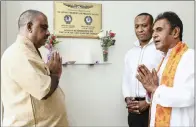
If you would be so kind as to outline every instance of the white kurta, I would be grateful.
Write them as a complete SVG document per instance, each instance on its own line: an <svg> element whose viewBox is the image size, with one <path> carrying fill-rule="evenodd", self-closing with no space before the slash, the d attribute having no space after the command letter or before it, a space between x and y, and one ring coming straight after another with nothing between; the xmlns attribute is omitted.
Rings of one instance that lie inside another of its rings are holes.
<svg viewBox="0 0 196 127"><path fill-rule="evenodd" d="M153 97L151 111L151 119L150 126L154 126L155 121L156 105L159 104L164 107L172 107L171 117L170 122L171 127L193 127L194 125L194 50L190 49L188 49L183 55L178 65L175 76L174 81L173 87L167 87L164 85L160 85L155 92ZM167 54L165 58L158 74L159 80L160 81L163 72L167 62L172 49L170 49Z"/></svg>

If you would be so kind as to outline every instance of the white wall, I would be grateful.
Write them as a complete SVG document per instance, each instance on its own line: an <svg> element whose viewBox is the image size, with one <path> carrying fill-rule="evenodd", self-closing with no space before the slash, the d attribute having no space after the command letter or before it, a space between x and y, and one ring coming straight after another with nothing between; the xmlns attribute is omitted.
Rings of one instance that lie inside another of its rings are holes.
<svg viewBox="0 0 196 127"><path fill-rule="evenodd" d="M160 12L167 11L173 11L177 13L183 21L184 27L184 39L190 47L194 48L194 2L188 1L173 2L165 1L160 2L134 1L92 1L95 3L103 3L103 12L102 16L103 20L103 29L111 29L117 33L116 40L116 45L110 49L109 55L109 59L112 64L102 65L95 65L93 68L85 65L80 65L68 66L63 68L63 74L60 83L60 85L65 93L66 97L66 105L69 121L71 126L127 126L127 113L121 91L121 86L123 67L123 61L125 53L133 46L133 43L136 39L134 31L134 19L136 15L142 12L146 12L151 13L155 18ZM20 1L22 2L7 1L6 9L7 19L7 39L7 44L8 46L14 42L17 34L17 21L20 14L27 9L36 9L45 13L48 18L50 29L51 31L53 28L53 1ZM62 55L71 47L83 47L87 46L93 50L100 51L99 41L91 39L73 39L60 39L64 42L59 45L59 50ZM45 51L42 49L43 56Z"/></svg>
<svg viewBox="0 0 196 127"><path fill-rule="evenodd" d="M6 48L7 47L6 43L7 45L6 41L7 43L6 38L7 40L6 32L7 28L6 30L6 2L5 1L1 1L1 56L2 54Z"/></svg>

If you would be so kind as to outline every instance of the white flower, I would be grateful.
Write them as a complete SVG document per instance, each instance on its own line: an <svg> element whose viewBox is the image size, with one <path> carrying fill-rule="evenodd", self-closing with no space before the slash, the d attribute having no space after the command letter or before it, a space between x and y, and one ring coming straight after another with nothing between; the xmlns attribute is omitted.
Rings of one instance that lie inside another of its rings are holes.
<svg viewBox="0 0 196 127"><path fill-rule="evenodd" d="M105 36L103 31L101 31L98 35L99 38L103 38Z"/></svg>

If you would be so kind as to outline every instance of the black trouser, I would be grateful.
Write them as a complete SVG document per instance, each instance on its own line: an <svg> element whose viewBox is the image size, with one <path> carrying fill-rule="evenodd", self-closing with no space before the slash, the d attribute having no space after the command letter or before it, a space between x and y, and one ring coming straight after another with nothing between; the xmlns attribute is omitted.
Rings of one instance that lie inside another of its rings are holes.
<svg viewBox="0 0 196 127"><path fill-rule="evenodd" d="M128 117L128 121L129 127L148 127L149 113L149 108L147 109L143 112L141 114L129 113Z"/></svg>

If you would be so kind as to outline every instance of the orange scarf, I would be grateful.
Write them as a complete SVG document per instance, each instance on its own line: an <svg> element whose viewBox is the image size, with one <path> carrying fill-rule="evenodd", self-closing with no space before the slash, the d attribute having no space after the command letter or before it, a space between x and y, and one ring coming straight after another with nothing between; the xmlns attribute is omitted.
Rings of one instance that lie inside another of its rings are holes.
<svg viewBox="0 0 196 127"><path fill-rule="evenodd" d="M166 85L168 87L173 87L173 84L176 71L178 64L183 54L188 50L188 46L185 43L179 42L178 43L172 50L167 63L162 75L161 81L160 85ZM155 123L155 127L170 127L170 120L172 108L170 107L162 107L161 105L157 104L156 108ZM160 65L158 69L159 70L161 65Z"/></svg>

